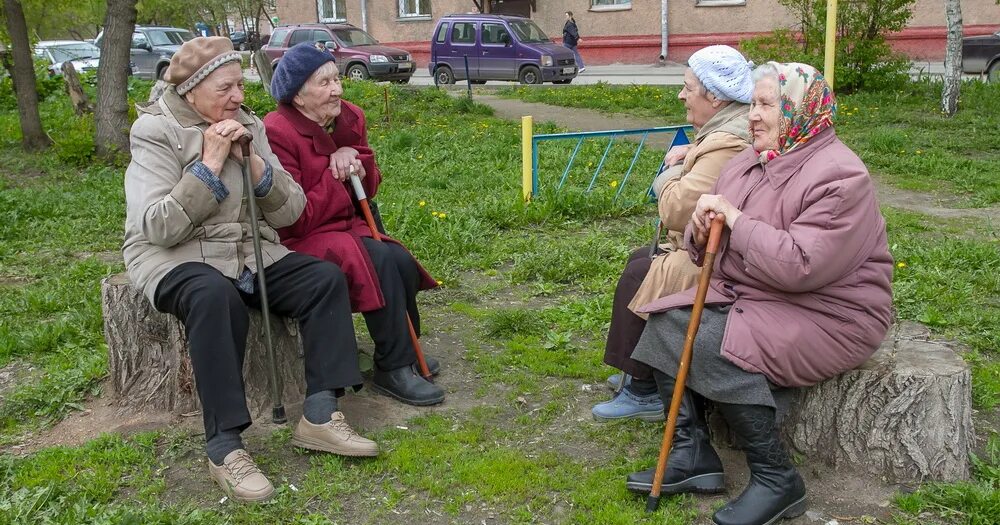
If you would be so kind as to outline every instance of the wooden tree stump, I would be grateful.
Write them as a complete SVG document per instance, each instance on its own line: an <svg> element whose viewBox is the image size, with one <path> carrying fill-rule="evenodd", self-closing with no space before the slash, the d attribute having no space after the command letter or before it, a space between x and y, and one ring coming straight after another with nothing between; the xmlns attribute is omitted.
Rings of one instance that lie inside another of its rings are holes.
<svg viewBox="0 0 1000 525"><path fill-rule="evenodd" d="M191 367L183 326L174 316L158 312L140 292L132 287L126 274L118 274L102 280L102 304L105 336L109 353L109 382L120 406L167 411L177 415L194 412L200 408ZM270 418L271 408L268 368L261 313L251 308L250 323L244 366L244 375L248 407L253 419ZM272 331L283 390L283 399L286 405L301 403L306 390L297 325L272 316Z"/></svg>
<svg viewBox="0 0 1000 525"><path fill-rule="evenodd" d="M786 440L795 452L835 467L849 467L895 482L934 480L953 481L969 479L969 457L974 441L971 400L971 372L966 362L944 343L930 340L928 329L914 323L905 322L892 327L882 346L870 360L862 366L812 387L801 389L782 425ZM715 436L725 436L719 440L728 445L733 442L721 417L714 413L711 419Z"/></svg>
<svg viewBox="0 0 1000 525"><path fill-rule="evenodd" d="M84 114L93 112L93 106L90 102L89 98L84 91L77 72L72 62L68 60L63 63L61 68L66 90L70 98L74 108L75 113L79 116Z"/></svg>

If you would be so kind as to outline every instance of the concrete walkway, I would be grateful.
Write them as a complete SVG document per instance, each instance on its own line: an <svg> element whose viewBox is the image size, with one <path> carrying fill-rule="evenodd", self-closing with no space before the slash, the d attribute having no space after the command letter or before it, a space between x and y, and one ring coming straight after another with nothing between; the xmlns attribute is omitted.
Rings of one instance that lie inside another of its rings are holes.
<svg viewBox="0 0 1000 525"><path fill-rule="evenodd" d="M686 65L668 61L665 65L635 64L621 64L588 66L585 71L576 77L570 85L587 85L601 82L618 85L659 85L676 86L682 84ZM913 62L910 72L912 77L917 78L930 76L936 78L942 76L944 72L943 62ZM410 85L425 86L433 85L433 80L426 66L418 67L410 81ZM516 85L514 81L488 81L486 87L496 87ZM243 71L247 80L258 81L259 77L256 72L248 69ZM978 79L979 75L963 75L967 79ZM547 87L561 87L563 85L543 84Z"/></svg>

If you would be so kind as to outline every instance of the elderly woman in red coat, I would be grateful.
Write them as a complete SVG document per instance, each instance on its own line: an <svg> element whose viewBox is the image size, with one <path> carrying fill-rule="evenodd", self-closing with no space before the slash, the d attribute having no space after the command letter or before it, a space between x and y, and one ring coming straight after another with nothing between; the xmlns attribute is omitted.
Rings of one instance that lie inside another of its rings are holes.
<svg viewBox="0 0 1000 525"><path fill-rule="evenodd" d="M713 192L699 198L686 233L687 251L699 265L704 256L707 227L716 214L724 214L728 228L722 239L683 396L662 493L700 492L722 479L722 465L711 445L701 410L706 400L714 404L745 451L751 475L746 489L712 516L717 525L764 525L802 514L806 507L806 489L777 432L783 387L810 386L862 364L877 350L891 324L891 262L884 223L865 164L837 138L833 125L836 103L826 80L811 65L768 63L757 69L749 119L753 146L735 157L724 167ZM632 358L651 366L662 397L670 402L694 295L692 289L657 300L639 309L651 315ZM632 474L627 481L634 489L651 487L652 471Z"/></svg>
<svg viewBox="0 0 1000 525"><path fill-rule="evenodd" d="M336 263L346 273L353 311L362 312L375 345L375 371L373 383L376 390L407 403L421 406L442 403L445 391L416 374L415 355L407 325L408 314L419 334L419 315L416 302L416 291L434 287L437 283L397 241L384 236L385 243L373 239L369 228L357 209L348 178L352 172L360 177L367 195L375 196L382 177L367 139L364 114L360 108L341 99L342 89L338 69L331 54L307 42L292 47L282 58L274 72L270 93L279 101L277 110L268 114L264 120L269 143L281 164L302 187L307 199L305 210L294 225L278 230L285 247ZM429 367L434 374L438 367L434 360L428 359Z"/></svg>

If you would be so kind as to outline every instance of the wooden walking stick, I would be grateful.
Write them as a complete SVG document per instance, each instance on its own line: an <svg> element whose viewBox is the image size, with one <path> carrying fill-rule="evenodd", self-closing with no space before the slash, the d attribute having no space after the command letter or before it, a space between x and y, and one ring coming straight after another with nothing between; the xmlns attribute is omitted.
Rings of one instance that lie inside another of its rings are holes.
<svg viewBox="0 0 1000 525"><path fill-rule="evenodd" d="M717 214L712 222L706 248L706 253L699 278L698 285L685 340L685 344L680 361L659 455L650 493L647 499L646 512L655 512L658 507L666 465L672 445L674 433L692 356L695 339L698 331L716 255L726 218L721 214Z"/></svg>
<svg viewBox="0 0 1000 525"><path fill-rule="evenodd" d="M354 168L352 165L350 178L353 189L361 207L363 215L374 239L379 242L383 242L370 208L367 197L359 177L354 174ZM411 319L407 313L407 323L410 337L415 353L421 376L428 381L432 382L432 376L429 370Z"/></svg>

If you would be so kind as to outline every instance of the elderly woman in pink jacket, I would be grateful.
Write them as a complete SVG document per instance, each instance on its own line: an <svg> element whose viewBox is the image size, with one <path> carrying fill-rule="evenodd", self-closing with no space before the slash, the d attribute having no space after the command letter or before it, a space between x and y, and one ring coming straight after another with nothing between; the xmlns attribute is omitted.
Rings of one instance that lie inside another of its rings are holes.
<svg viewBox="0 0 1000 525"><path fill-rule="evenodd" d="M825 79L811 65L769 62L754 71L755 85L749 117L753 146L731 160L721 173L714 191L699 198L684 236L689 254L698 265L703 259L708 226L716 214L724 214L727 228L720 247L682 401L687 416L680 418L661 493L667 494L715 489L722 480L722 465L709 440L702 410L708 400L717 408L745 452L752 476L744 491L712 516L718 525L761 525L804 513L806 489L779 437L778 414L785 388L812 385L863 364L881 344L891 322L891 256L872 181L863 162L837 138L833 125L837 105ZM670 401L694 294L692 289L656 300L639 310L652 314L632 358L651 366L665 405ZM631 490L651 490L652 470L631 474L626 483Z"/></svg>

